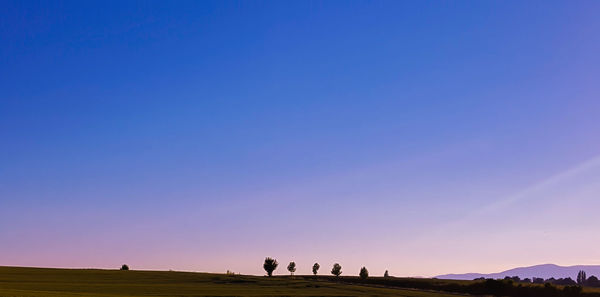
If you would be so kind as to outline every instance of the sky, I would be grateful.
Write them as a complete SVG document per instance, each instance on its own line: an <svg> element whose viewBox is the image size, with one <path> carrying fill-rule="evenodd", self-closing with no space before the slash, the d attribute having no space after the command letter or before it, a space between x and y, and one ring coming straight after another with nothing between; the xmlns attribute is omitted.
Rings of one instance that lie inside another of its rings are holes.
<svg viewBox="0 0 600 297"><path fill-rule="evenodd" d="M562 265L600 264L597 212L600 207L600 54L600 3L596 1L162 1L3 1L0 5L0 265L56 267L115 268L125 263L134 269L234 272L261 275L264 257L275 257L281 265L274 274L285 274L288 261L296 261L299 274L308 274L316 261L326 275L334 263L341 263L343 275L357 275L363 265L374 275L421 276L467 272L495 272L519 266L549 263Z"/></svg>

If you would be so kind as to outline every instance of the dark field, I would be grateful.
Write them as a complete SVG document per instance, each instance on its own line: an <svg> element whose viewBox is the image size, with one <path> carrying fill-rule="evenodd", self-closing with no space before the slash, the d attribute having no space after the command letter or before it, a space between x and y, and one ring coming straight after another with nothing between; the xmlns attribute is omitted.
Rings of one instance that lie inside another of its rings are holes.
<svg viewBox="0 0 600 297"><path fill-rule="evenodd" d="M128 271L85 269L59 269L4 267L0 267L0 296L38 297L45 296L83 297L94 296L102 297L119 296L176 296L180 297L203 296L385 296L444 297L457 295L400 288L388 288L369 285L361 285L345 283L338 283L327 278L316 280L300 277L292 279L288 277L231 276L223 274L217 274L159 271Z"/></svg>
<svg viewBox="0 0 600 297"><path fill-rule="evenodd" d="M59 296L70 297L78 296L82 297L93 296L103 297L120 296L175 296L179 297L220 296L395 296L418 297L481 296L546 297L600 297L600 289L587 287L578 292L573 292L562 286L526 285L509 283L502 281L463 281L428 279L371 277L364 280L349 275L338 278L330 276L320 276L316 279L311 276L281 276L271 277L200 273L165 271L130 271L87 269L62 269L7 267L0 267L0 297L12 296L25 297Z"/></svg>

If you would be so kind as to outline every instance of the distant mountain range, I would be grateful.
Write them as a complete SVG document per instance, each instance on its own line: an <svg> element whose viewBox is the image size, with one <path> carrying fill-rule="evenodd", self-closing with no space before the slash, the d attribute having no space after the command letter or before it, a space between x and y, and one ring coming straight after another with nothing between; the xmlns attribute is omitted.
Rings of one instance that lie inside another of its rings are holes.
<svg viewBox="0 0 600 297"><path fill-rule="evenodd" d="M589 277L593 275L600 277L600 265L589 265L567 266L560 266L552 264L546 264L542 265L516 268L497 273L486 274L476 273L454 274L449 274L436 276L436 278L441 279L472 280L476 278L495 278L493 279L503 278L506 276L517 276L521 278L529 278L538 277L546 279L551 278L565 278L569 277L575 280L579 271L582 270L586 271L587 276Z"/></svg>

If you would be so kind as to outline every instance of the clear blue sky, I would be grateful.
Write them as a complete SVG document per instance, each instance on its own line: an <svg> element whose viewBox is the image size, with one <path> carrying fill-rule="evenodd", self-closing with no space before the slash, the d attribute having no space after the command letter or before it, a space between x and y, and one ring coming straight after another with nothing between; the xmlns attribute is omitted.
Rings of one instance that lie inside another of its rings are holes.
<svg viewBox="0 0 600 297"><path fill-rule="evenodd" d="M595 1L372 1L174 2L78 1L68 2L2 1L0 11L0 265L79 267L117 267L123 263L142 269L171 269L262 274L261 263L265 256L298 263L300 273L308 273L315 260L327 268L340 261L346 274L356 274L363 264L376 276L388 268L393 275L432 275L450 272L494 271L513 266L551 262L559 264L600 264L594 209L599 209L600 95L600 4ZM566 243L567 239L583 245L576 254Z"/></svg>

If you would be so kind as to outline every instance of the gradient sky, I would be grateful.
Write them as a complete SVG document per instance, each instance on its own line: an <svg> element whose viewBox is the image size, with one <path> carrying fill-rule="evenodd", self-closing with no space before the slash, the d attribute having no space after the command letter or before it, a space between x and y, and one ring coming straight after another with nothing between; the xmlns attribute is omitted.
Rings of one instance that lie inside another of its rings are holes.
<svg viewBox="0 0 600 297"><path fill-rule="evenodd" d="M0 265L116 268L125 262L135 269L164 269L261 274L264 256L275 257L282 264L276 273L285 273L286 262L297 261L299 273L308 273L316 260L326 274L334 262L341 263L345 275L357 274L363 264L374 275L428 276L453 272L490 272L532 264L600 264L598 212L600 205L600 1L378 1L170 2L76 1L72 2L2 1L0 13Z"/></svg>

